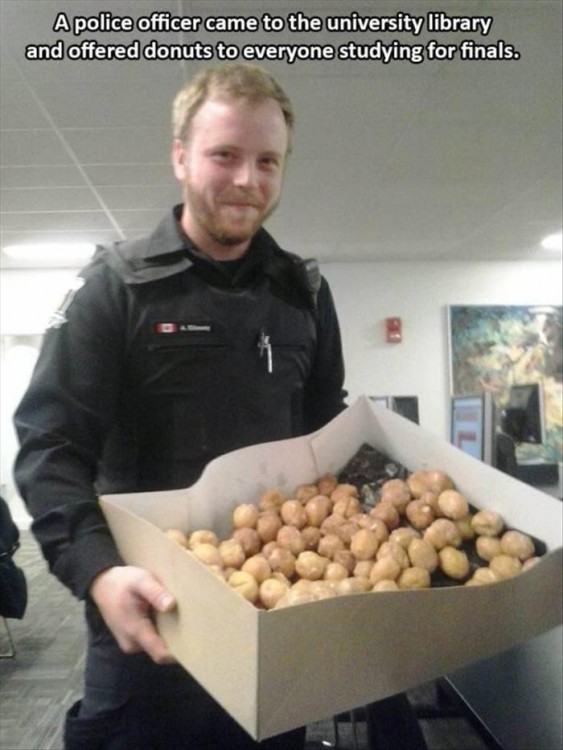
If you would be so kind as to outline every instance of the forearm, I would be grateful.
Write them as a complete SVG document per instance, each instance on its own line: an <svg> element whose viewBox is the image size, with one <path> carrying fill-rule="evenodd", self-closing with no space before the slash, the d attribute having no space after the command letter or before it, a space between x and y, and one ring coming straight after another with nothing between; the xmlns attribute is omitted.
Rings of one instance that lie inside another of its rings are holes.
<svg viewBox="0 0 563 750"><path fill-rule="evenodd" d="M33 519L32 530L40 545L52 573L79 598L85 598L92 580L99 571L109 566L121 564L121 559L102 513L91 481L81 475L82 471L67 458L62 458L63 449L51 447L47 450L41 446L41 441L22 435L22 446L15 465L14 476L23 499Z"/></svg>
<svg viewBox="0 0 563 750"><path fill-rule="evenodd" d="M120 559L99 505L95 489L97 468L107 432L113 420L119 393L120 343L119 333L113 324L120 318L118 305L109 305L108 296L93 279L82 288L67 311L68 320L60 327L46 332L38 361L28 388L15 413L14 422L20 445L14 469L14 476L21 495L33 519L32 529L38 540L52 572L79 597L84 597L92 579L100 569L120 563Z"/></svg>

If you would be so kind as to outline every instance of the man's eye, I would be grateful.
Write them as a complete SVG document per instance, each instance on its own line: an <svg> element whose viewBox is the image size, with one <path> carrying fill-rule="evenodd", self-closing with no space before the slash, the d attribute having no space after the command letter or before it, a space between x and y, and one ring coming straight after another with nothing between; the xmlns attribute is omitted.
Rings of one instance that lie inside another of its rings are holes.
<svg viewBox="0 0 563 750"><path fill-rule="evenodd" d="M277 169L279 166L279 160L275 157L263 157L260 161L261 165L268 169Z"/></svg>
<svg viewBox="0 0 563 750"><path fill-rule="evenodd" d="M212 157L218 161L224 162L231 161L234 159L234 153L227 151L218 151L213 153Z"/></svg>

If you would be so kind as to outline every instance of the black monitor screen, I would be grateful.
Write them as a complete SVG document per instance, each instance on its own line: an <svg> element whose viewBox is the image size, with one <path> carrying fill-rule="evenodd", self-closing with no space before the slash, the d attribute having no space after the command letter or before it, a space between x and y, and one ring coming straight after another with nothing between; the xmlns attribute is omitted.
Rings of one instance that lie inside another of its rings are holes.
<svg viewBox="0 0 563 750"><path fill-rule="evenodd" d="M386 408L390 409L413 422L419 425L419 419L418 396L370 396L370 399L375 403Z"/></svg>
<svg viewBox="0 0 563 750"><path fill-rule="evenodd" d="M502 430L518 443L541 444L545 442L545 426L543 402L543 392L540 383L515 385L510 388L508 403L502 412Z"/></svg>
<svg viewBox="0 0 563 750"><path fill-rule="evenodd" d="M418 397L414 396L394 396L393 399L394 404L393 407L396 412L402 416L419 425L419 418Z"/></svg>

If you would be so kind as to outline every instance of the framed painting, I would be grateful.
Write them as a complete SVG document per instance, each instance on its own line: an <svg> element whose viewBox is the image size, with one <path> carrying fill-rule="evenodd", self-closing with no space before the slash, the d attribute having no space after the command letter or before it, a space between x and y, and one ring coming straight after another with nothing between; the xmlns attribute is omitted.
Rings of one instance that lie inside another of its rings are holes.
<svg viewBox="0 0 563 750"><path fill-rule="evenodd" d="M562 338L562 307L548 305L516 306L488 305L453 305L448 307L450 358L450 382L452 395L472 394L486 390L492 393L496 404L500 409L506 403L511 385L541 382L543 388L546 440L542 446L523 444L518 447L519 459L541 459L557 462L563 459L563 425L562 372L563 355Z"/></svg>

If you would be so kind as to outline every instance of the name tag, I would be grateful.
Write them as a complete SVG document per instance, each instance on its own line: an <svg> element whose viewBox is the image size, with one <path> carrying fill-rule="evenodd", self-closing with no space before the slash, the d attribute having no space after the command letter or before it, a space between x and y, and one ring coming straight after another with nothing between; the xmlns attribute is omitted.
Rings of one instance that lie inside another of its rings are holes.
<svg viewBox="0 0 563 750"><path fill-rule="evenodd" d="M195 334L199 335L212 334L216 332L214 323L210 321L158 321L153 324L153 332L160 335L189 334Z"/></svg>

